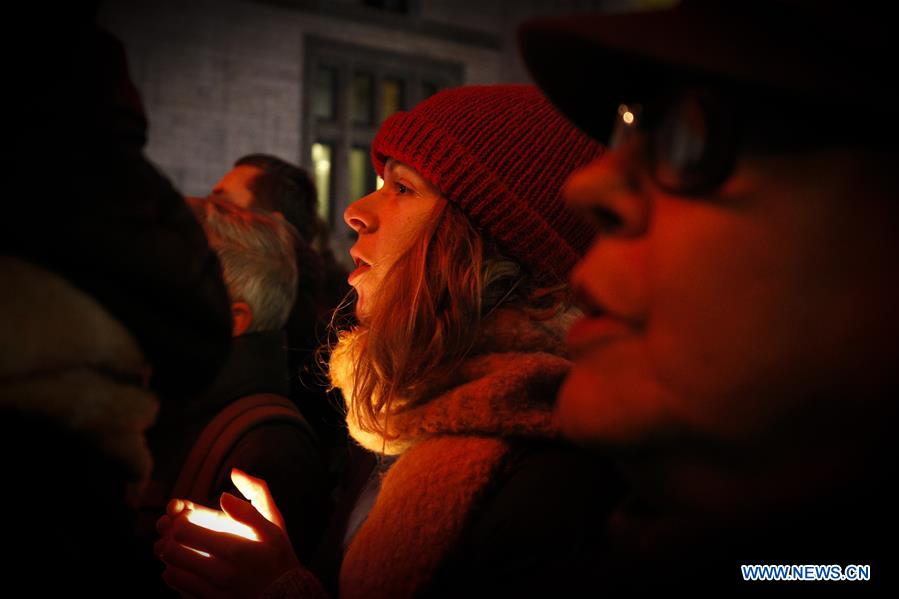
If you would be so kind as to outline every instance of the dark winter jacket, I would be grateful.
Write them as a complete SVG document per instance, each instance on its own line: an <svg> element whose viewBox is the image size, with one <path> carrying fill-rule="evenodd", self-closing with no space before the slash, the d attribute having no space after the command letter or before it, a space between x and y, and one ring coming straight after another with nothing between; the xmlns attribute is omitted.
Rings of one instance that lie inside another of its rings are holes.
<svg viewBox="0 0 899 599"><path fill-rule="evenodd" d="M266 480L286 520L294 548L302 559L307 559L317 545L328 514L328 489L326 485L323 458L318 442L311 429L285 423L269 423L247 433L223 459L212 490L206 502L208 506L219 510L218 497L225 491L239 495L229 479L233 466ZM280 331L247 333L234 339L229 356L220 374L206 393L169 406L163 403L158 424L148 432L148 441L156 461L153 477L153 494L168 498L191 448L206 425L229 404L244 397L259 394L272 394L286 397L289 389L284 333Z"/></svg>

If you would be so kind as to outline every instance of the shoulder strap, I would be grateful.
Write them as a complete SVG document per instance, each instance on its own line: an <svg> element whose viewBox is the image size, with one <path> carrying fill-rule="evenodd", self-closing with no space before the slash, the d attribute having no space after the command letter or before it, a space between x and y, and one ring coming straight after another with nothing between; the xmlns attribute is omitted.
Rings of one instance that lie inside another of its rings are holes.
<svg viewBox="0 0 899 599"><path fill-rule="evenodd" d="M204 504L209 501L212 487L225 459L247 433L260 426L275 423L293 424L312 436L312 430L295 405L283 396L272 394L255 394L234 401L216 415L204 429L191 449L172 491L172 497L184 498Z"/></svg>

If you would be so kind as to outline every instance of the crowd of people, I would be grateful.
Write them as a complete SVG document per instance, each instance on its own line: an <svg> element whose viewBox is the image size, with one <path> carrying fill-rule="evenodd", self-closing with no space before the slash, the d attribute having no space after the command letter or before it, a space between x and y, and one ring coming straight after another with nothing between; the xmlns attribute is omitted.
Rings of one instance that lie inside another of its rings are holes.
<svg viewBox="0 0 899 599"><path fill-rule="evenodd" d="M118 42L91 24L79 30L69 78L34 86L23 114L44 115L22 140L89 131L91 143L58 168L73 191L47 205L21 201L24 216L5 228L0 278L5 283L0 395L4 450L14 468L3 505L10 517L14 583L38 590L121 596L257 597L562 596L684 589L865 592L895 585L890 556L897 346L899 212L891 67L896 41L876 7L777 0L737 3L686 1L530 21L519 30L520 51L536 84L474 85L445 90L382 122L370 154L383 186L349 205L342 220L357 234L348 278L331 253L310 177L299 167L266 153L242 156L204 198L183 198L142 155L146 123ZM13 167L33 185L41 167L22 152ZM85 81L62 109L54 104L60 84Z"/></svg>

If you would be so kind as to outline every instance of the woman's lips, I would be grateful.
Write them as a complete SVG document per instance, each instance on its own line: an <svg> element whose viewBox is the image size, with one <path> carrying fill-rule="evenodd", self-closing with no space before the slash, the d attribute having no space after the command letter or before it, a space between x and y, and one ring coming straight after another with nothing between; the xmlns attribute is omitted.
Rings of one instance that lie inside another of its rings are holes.
<svg viewBox="0 0 899 599"><path fill-rule="evenodd" d="M355 280L370 270L371 266L364 263L360 263L354 271L350 273L347 279L348 283L353 286Z"/></svg>
<svg viewBox="0 0 899 599"><path fill-rule="evenodd" d="M633 334L636 330L635 323L606 314L602 315L586 316L576 321L569 330L567 337L567 342L570 350L574 356L586 353L591 350L620 338Z"/></svg>

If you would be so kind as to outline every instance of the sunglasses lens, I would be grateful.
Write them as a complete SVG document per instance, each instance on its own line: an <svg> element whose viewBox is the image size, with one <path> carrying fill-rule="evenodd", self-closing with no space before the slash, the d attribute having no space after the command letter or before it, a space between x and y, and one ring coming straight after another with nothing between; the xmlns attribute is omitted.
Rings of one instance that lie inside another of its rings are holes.
<svg viewBox="0 0 899 599"><path fill-rule="evenodd" d="M684 97L669 106L667 111L661 119L652 141L655 176L658 183L666 189L679 189L701 178L708 159L706 155L709 147L709 126L703 108L696 99L691 97Z"/></svg>
<svg viewBox="0 0 899 599"><path fill-rule="evenodd" d="M633 103L620 104L607 147L614 149L641 135L648 168L655 182L665 191L682 195L698 195L712 191L726 180L732 169L736 153L734 120L730 111L724 109L724 105L712 95L692 92L659 98L645 105Z"/></svg>
<svg viewBox="0 0 899 599"><path fill-rule="evenodd" d="M726 180L732 169L737 149L736 144L734 120L730 111L713 96L699 93L685 93L667 105L652 138L652 159L655 179L660 186L669 191L687 195L696 195L712 191Z"/></svg>

